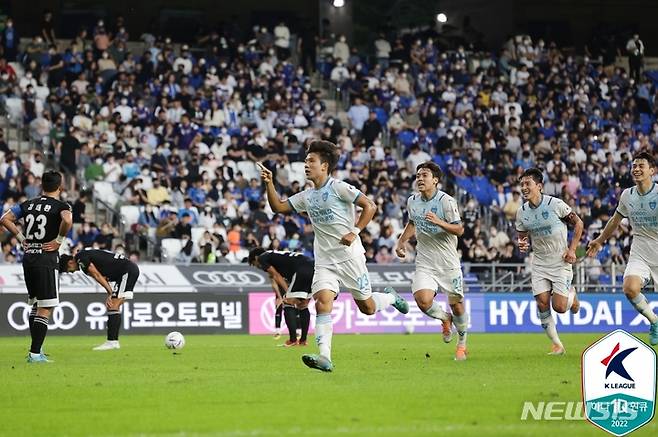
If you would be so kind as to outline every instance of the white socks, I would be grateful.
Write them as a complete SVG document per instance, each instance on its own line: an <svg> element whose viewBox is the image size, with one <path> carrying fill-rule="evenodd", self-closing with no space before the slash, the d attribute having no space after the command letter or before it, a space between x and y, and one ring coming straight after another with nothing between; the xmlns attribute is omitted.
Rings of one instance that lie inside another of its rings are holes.
<svg viewBox="0 0 658 437"><path fill-rule="evenodd" d="M645 296L641 293L634 298L629 300L638 312L647 318L650 323L655 323L658 321L658 317L653 311Z"/></svg>
<svg viewBox="0 0 658 437"><path fill-rule="evenodd" d="M552 342L557 345L562 346L561 342L558 335L555 322L550 310L544 312L538 311L538 316L540 320L542 328L544 329L547 335Z"/></svg>
<svg viewBox="0 0 658 437"><path fill-rule="evenodd" d="M330 314L322 314L316 316L315 335L317 344L319 348L319 353L330 361L331 361L331 347L333 331L332 319Z"/></svg>
<svg viewBox="0 0 658 437"><path fill-rule="evenodd" d="M393 294L383 293L377 292L373 292L372 297L375 303L377 312L381 311L386 308L390 306L395 302L395 298Z"/></svg>
<svg viewBox="0 0 658 437"><path fill-rule="evenodd" d="M466 342L467 334L467 330L469 321L469 317L467 313L458 316L453 314L452 319L455 326L457 330L459 336L458 341L458 345L465 346ZM435 302L433 306L437 304Z"/></svg>
<svg viewBox="0 0 658 437"><path fill-rule="evenodd" d="M573 305L573 303L575 299L576 292L574 288L573 287L569 290L568 294L567 305L567 311L570 311Z"/></svg>
<svg viewBox="0 0 658 437"><path fill-rule="evenodd" d="M427 315L432 318L437 319L444 321L448 320L449 314L445 311L443 309L439 303L433 300L432 306L426 311L422 311Z"/></svg>

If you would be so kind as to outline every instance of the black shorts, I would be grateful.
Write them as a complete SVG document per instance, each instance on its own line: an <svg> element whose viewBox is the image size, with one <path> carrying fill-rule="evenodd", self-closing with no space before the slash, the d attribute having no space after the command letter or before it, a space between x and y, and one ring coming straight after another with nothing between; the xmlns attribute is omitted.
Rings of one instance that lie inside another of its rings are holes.
<svg viewBox="0 0 658 437"><path fill-rule="evenodd" d="M115 281L114 288L112 295L113 298L120 298L124 299L129 300L133 298L133 292L138 279L140 274L139 267L132 262L129 269L124 275L123 274L119 280Z"/></svg>
<svg viewBox="0 0 658 437"><path fill-rule="evenodd" d="M23 261L23 266L24 278L28 294L28 303L33 306L36 302L37 307L43 308L56 307L59 303L59 277L58 264L59 258L57 253L46 253L44 254L25 254Z"/></svg>
<svg viewBox="0 0 658 437"><path fill-rule="evenodd" d="M290 284L285 296L287 298L311 299L311 289L314 271L313 267L307 268L303 267L292 276Z"/></svg>

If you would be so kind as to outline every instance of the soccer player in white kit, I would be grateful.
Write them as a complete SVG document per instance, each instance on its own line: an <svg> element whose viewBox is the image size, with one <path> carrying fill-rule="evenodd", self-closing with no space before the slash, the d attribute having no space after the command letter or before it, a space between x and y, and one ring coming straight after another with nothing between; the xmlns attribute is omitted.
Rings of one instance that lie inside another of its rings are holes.
<svg viewBox="0 0 658 437"><path fill-rule="evenodd" d="M516 227L518 234L518 247L523 252L527 252L532 244L534 257L532 261L532 287L537 306L538 317L544 330L553 343L550 355L564 355L565 349L558 336L555 321L551 313L551 305L556 312L564 313L570 309L573 314L577 313L580 307L575 290L571 285L573 275L572 266L577 260L575 252L582 236L584 226L582 221L565 202L557 198L542 194L543 180L543 172L535 167L525 171L520 178L522 195L526 201L516 213ZM574 227L574 233L571 242L568 242L567 225Z"/></svg>
<svg viewBox="0 0 658 437"><path fill-rule="evenodd" d="M273 182L272 173L260 164L261 176L266 185L268 201L273 211L279 213L306 212L311 220L315 236L314 246L315 269L311 290L315 300L316 312L315 334L320 354L304 354L301 359L309 367L327 372L332 371L331 346L333 329L331 315L333 304L341 286L350 291L359 310L364 314L371 315L392 305L403 314L409 311L408 303L388 286L383 293L372 292L365 256L365 250L358 235L372 219L376 211L375 203L356 188L330 176L338 163L338 151L334 144L327 141L315 140L310 143L305 160L305 175L315 186L292 196L286 200L280 199ZM355 205L363 209L357 222Z"/></svg>
<svg viewBox="0 0 658 437"><path fill-rule="evenodd" d="M419 309L432 318L441 320L443 324L443 342L450 343L452 335L451 325L454 321L459 337L454 360L463 361L467 357L466 340L468 324L468 315L465 311L464 304L463 278L459 254L457 250L458 237L464 234L464 227L461 221L456 201L437 187L442 177L441 169L436 163L429 161L418 165L416 171L417 193L410 196L407 202L408 222L396 245L396 253L401 259L406 256L405 245L412 236L416 235L417 243L416 269L412 284L412 291ZM434 298L439 289L447 293L452 315L446 312Z"/></svg>
<svg viewBox="0 0 658 437"><path fill-rule="evenodd" d="M652 180L656 173L656 163L653 157L648 152L642 152L635 155L632 162L632 178L636 185L623 191L615 213L606 225L599 237L590 242L587 251L587 256L594 257L601 250L603 245L613 234L623 219L628 219L632 228L633 238L628 262L624 273L623 288L624 293L635 309L647 319L650 324L650 343L658 346L658 317L652 309L646 298L641 292L643 287L653 278L655 291L658 291L658 184Z"/></svg>

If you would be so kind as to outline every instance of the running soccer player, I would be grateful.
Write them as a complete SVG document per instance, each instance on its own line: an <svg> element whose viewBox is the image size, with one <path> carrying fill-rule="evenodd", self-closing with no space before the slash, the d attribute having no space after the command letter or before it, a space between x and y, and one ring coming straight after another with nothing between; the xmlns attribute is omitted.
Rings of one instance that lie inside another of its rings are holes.
<svg viewBox="0 0 658 437"><path fill-rule="evenodd" d="M443 325L443 341L449 343L452 338L452 322L456 326L459 338L454 359L460 361L466 360L467 354L466 341L469 315L465 312L464 303L463 278L460 259L457 249L458 238L464 231L456 202L451 196L437 188L443 173L437 164L429 161L417 166L416 177L418 193L412 195L408 198L407 205L409 220L397 243L395 251L398 257L402 258L406 256L406 242L415 235L417 239L416 269L412 283L412 291L419 309L432 318L441 320ZM438 289L447 293L452 315L446 312L435 299Z"/></svg>
<svg viewBox="0 0 658 437"><path fill-rule="evenodd" d="M313 278L314 264L313 260L299 253L269 250L258 247L250 251L248 259L249 264L268 273L272 282L272 286L277 296L277 303L282 302L285 321L289 331L289 339L282 345L286 347L307 345L307 338L310 322L310 313L308 309L308 304L311 297L311 287ZM299 314L301 337L297 340L297 320ZM284 294L280 294L282 289Z"/></svg>
<svg viewBox="0 0 658 437"><path fill-rule="evenodd" d="M23 270L29 301L32 309L28 319L32 342L27 358L28 363L51 362L41 350L48 331L49 318L53 310L59 303L58 249L72 226L72 212L69 204L59 200L62 189L62 176L59 172L47 171L42 176L42 195L13 207L3 215L0 221L18 240L24 246ZM16 221L23 219L24 234L17 228Z"/></svg>
<svg viewBox="0 0 658 437"><path fill-rule="evenodd" d="M133 291L140 274L138 266L123 255L104 250L86 249L78 252L74 257L69 255L62 255L60 262L61 270L71 273L79 270L95 279L106 291L108 295L105 302L107 310L107 341L100 345L93 348L96 352L115 349L120 349L119 336L121 321L121 306L125 301L133 298ZM109 283L114 282L114 289Z"/></svg>
<svg viewBox="0 0 658 437"><path fill-rule="evenodd" d="M336 146L329 141L315 140L310 143L305 160L305 175L315 186L294 195L286 200L280 199L274 185L271 171L260 165L262 179L266 185L268 201L273 211L279 213L307 212L315 233L314 248L315 262L312 294L316 301L316 339L320 354L304 354L301 359L308 367L328 372L332 371L331 348L333 329L331 315L333 303L339 292L341 285L350 291L359 310L364 314L371 315L391 305L404 314L409 310L408 303L388 286L384 293L372 292L363 246L359 234L372 219L376 211L374 202L354 187L330 176L337 164L338 154ZM355 205L363 209L355 224Z"/></svg>
<svg viewBox="0 0 658 437"><path fill-rule="evenodd" d="M642 152L635 155L632 162L632 178L636 185L626 189L622 192L616 212L606 225L599 237L590 242L587 249L587 256L594 257L600 251L603 245L611 236L625 217L631 224L633 236L629 259L624 273L623 290L627 298L638 312L644 316L650 324L650 343L658 346L658 317L641 291L644 286L653 278L654 284L654 290L658 292L658 184L652 180L656 173L656 163L653 157L647 152Z"/></svg>
<svg viewBox="0 0 658 437"><path fill-rule="evenodd" d="M564 313L570 309L573 314L577 313L580 307L575 290L571 285L573 275L572 266L577 260L575 252L581 238L584 226L582 221L565 202L557 198L542 194L543 182L543 172L537 168L529 168L520 176L521 191L525 202L516 214L516 227L518 234L518 246L521 252L528 252L532 244L534 256L531 265L532 272L531 277L533 294L537 304L538 316L543 328L553 344L549 355L564 355L565 349L559 338L554 318L551 313L551 305L556 312ZM574 233L570 243L568 242L567 225L574 227Z"/></svg>

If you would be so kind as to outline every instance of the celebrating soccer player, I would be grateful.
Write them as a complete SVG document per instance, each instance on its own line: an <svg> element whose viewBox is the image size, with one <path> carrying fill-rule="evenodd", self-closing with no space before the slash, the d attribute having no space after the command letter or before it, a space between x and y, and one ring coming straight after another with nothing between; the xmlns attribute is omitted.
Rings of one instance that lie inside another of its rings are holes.
<svg viewBox="0 0 658 437"><path fill-rule="evenodd" d="M538 315L543 328L553 344L549 355L564 355L565 349L559 338L554 318L551 313L551 303L554 310L559 313L564 313L569 310L574 314L578 312L580 306L575 290L571 285L573 275L572 266L577 260L575 252L581 238L584 226L582 221L565 202L557 198L542 194L543 174L539 168L529 168L520 177L521 189L525 202L516 214L516 227L518 234L518 246L521 252L528 252L532 244L534 258L531 263L532 275L532 289L537 305ZM568 242L567 224L575 229L571 242Z"/></svg>
<svg viewBox="0 0 658 437"><path fill-rule="evenodd" d="M268 273L272 282L272 286L277 296L277 303L282 302L285 321L289 331L289 339L282 346L289 347L298 345L307 346L307 337L310 321L310 313L308 309L308 303L311 297L311 288L313 277L314 261L300 253L268 250L258 246L250 251L248 259L250 265L257 267ZM301 338L297 340L297 318L298 314L301 327ZM283 296L280 290L284 290Z"/></svg>
<svg viewBox="0 0 658 437"><path fill-rule="evenodd" d="M134 288L140 274L138 266L120 254L102 250L89 249L79 251L75 256L63 255L60 260L61 270L71 273L79 269L96 280L107 292L108 296L105 302L107 310L107 342L93 348L93 350L100 351L120 349L119 339L119 333L121 322L121 306L125 301L133 298ZM109 282L115 282L115 288L111 286Z"/></svg>
<svg viewBox="0 0 658 437"><path fill-rule="evenodd" d="M332 371L331 346L333 329L331 315L333 304L341 285L350 291L359 310L364 314L371 315L392 305L400 312L408 313L408 303L388 286L383 293L372 292L364 251L359 234L373 218L376 208L374 202L354 187L330 176L337 164L338 154L336 146L332 142L317 140L310 143L305 160L305 175L315 186L290 197L287 201L280 199L276 191L271 171L261 165L261 177L266 186L268 200L272 210L278 213L308 212L315 235L314 246L315 266L312 293L316 301L316 339L320 353L303 355L302 360L307 366L324 371ZM355 224L355 204L363 210Z"/></svg>
<svg viewBox="0 0 658 437"><path fill-rule="evenodd" d="M646 318L650 324L650 343L658 346L658 317L654 312L641 290L653 277L654 289L658 292L658 185L653 180L656 170L656 164L652 156L646 152L642 152L635 155L632 162L632 178L636 185L623 191L616 211L603 230L599 237L590 242L588 246L587 255L593 257L601 250L603 245L611 236L625 217L631 224L633 236L629 257L624 274L623 291L636 310Z"/></svg>
<svg viewBox="0 0 658 437"><path fill-rule="evenodd" d="M436 163L430 161L417 165L416 178L418 193L410 196L407 202L408 222L396 245L396 253L401 259L406 256L406 242L416 234L417 244L416 269L412 283L412 291L418 307L428 316L443 321L443 341L449 343L452 338L452 323L454 323L459 336L455 357L459 361L465 360L467 355L466 342L468 323L468 315L465 311L464 304L463 278L460 260L457 250L458 237L462 235L464 231L456 202L453 198L437 188L442 176L441 168ZM434 300L438 289L447 293L452 315L443 310L440 304Z"/></svg>
<svg viewBox="0 0 658 437"><path fill-rule="evenodd" d="M24 246L23 271L30 305L33 305L29 318L29 325L32 341L27 359L29 363L51 362L41 350L48 331L49 318L53 310L59 303L58 249L72 226L72 214L70 205L59 199L62 189L62 176L59 172L49 171L43 174L42 183L42 195L15 206L3 215L0 221L18 240ZM17 229L16 222L23 218L24 234Z"/></svg>

